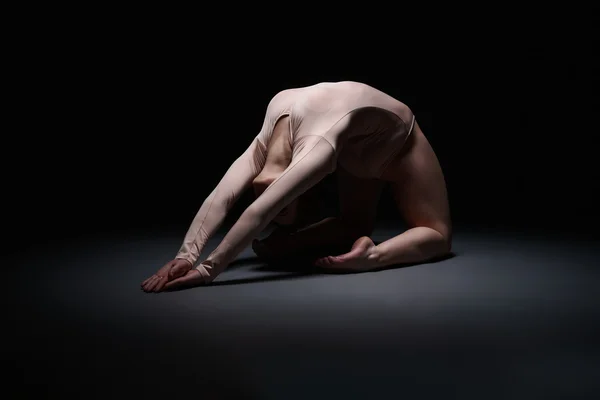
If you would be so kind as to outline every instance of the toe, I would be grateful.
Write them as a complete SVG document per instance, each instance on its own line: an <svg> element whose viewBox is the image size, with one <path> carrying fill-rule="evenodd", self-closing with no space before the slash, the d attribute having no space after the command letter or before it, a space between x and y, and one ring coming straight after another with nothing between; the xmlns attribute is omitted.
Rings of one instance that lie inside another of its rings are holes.
<svg viewBox="0 0 600 400"><path fill-rule="evenodd" d="M339 266L344 263L342 262L344 261L341 257L337 256L331 256L330 258L329 256L329 261L330 265L335 266Z"/></svg>
<svg viewBox="0 0 600 400"><path fill-rule="evenodd" d="M326 267L328 265L327 258L328 257L322 257L317 260L315 264L320 267Z"/></svg>

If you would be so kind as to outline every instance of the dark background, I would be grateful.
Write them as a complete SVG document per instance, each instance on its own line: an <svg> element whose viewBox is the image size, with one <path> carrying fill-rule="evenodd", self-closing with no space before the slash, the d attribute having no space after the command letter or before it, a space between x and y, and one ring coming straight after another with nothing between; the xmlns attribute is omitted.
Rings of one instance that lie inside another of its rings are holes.
<svg viewBox="0 0 600 400"><path fill-rule="evenodd" d="M22 155L8 176L16 190L7 198L17 209L7 217L14 241L22 247L34 230L38 240L128 231L144 233L173 229L183 234L200 205L228 167L259 131L268 101L279 90L327 81L358 80L379 88L410 106L435 150L445 171L455 227L470 226L595 234L598 171L595 141L598 130L593 103L597 83L595 41L590 24L562 28L549 24L543 27L525 25L508 35L497 32L481 37L475 35L442 43L424 35L383 42L366 38L364 43L343 42L335 53L325 43L307 41L301 45L284 37L268 40L258 34L197 42L176 33L148 30L143 34L124 28L116 33L92 32L80 38L68 31L53 40L38 37L36 59L26 65L34 91L21 93L37 109L23 120L23 133L14 138ZM379 219L397 218L390 199L383 197ZM235 209L238 214L251 199L245 197Z"/></svg>
<svg viewBox="0 0 600 400"><path fill-rule="evenodd" d="M555 269L538 260L537 251L556 257L552 244L573 241L544 242L527 254L531 241L555 233L576 238L598 236L597 93L597 43L590 12L561 9L549 16L544 9L525 15L522 9L461 10L451 14L434 7L415 13L377 9L374 18L360 8L361 17L326 16L323 10L310 9L311 17L297 22L292 15L304 8L297 5L293 12L281 9L284 20L256 21L249 11L230 6L232 14L155 10L28 10L24 22L8 36L17 51L6 61L17 68L4 78L17 88L5 113L17 122L5 131L3 151L5 182L4 247L23 261L7 263L8 272L20 272L16 280L4 280L13 336L4 340L7 362L16 367L8 382L42 381L69 386L69 378L102 385L100 378L144 376L143 383L164 372L144 359L182 368L175 376L189 378L195 388L199 365L209 370L223 354L208 354L195 334L236 344L286 345L286 336L264 333L277 314L294 325L298 352L308 349L302 332L318 332L329 293L294 304L297 295L271 302L256 285L225 286L220 292L190 291L171 297L133 297L131 289L170 248L174 249L206 196L260 129L268 101L278 90L325 81L356 80L375 86L410 106L440 159L447 181L455 229L477 238L477 230L520 230L508 247L493 247L508 236L497 235L484 244L463 244L466 256L454 263L467 269L427 270L415 280L417 290L436 282L461 278L459 290L433 307L455 324L450 331L426 324L409 285L390 291L400 316L390 331L387 315L369 329L385 339L376 344L356 326L339 352L359 348L374 362L389 353L412 354L405 366L426 381L430 371L477 382L483 371L505 376L485 359L491 353L508 357L524 351L579 342L578 354L587 354L595 337L594 253L578 253L578 246L565 247ZM231 319L222 318L191 296L208 299L229 307ZM382 198L380 221L398 218L390 199ZM415 337L429 350L431 337L440 339L424 359L419 349L411 353ZM180 302L196 305L203 318L190 318L188 307L178 308ZM257 356L260 347L230 350L237 361L239 353ZM353 322L353 308L329 309ZM437 348L448 353L456 363L441 363ZM209 330L204 317L224 325L223 330ZM374 311L364 308L356 319L369 321ZM505 307L494 296L500 292L514 302ZM383 332L408 332L396 342ZM251 199L247 195L234 210L239 213ZM236 376L231 363L222 360L223 369ZM323 359L336 352L323 345ZM235 342L244 333L257 340ZM284 363L272 366L285 374ZM355 293L340 285L339 292ZM197 353L188 355L190 342ZM247 17L244 25L234 18Z"/></svg>

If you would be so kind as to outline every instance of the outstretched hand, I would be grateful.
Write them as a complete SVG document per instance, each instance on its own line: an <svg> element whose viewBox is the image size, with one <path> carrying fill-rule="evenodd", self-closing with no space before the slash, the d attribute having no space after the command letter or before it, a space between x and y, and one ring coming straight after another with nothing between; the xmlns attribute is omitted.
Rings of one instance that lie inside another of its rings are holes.
<svg viewBox="0 0 600 400"><path fill-rule="evenodd" d="M168 282L172 281L183 276L191 270L192 264L188 261L181 259L175 259L168 262L153 275L141 283L142 290L146 292L159 292L163 290Z"/></svg>
<svg viewBox="0 0 600 400"><path fill-rule="evenodd" d="M165 289L169 290L187 288L210 283L215 279L218 273L211 264L206 262L201 264L196 268L189 270L185 275L166 283Z"/></svg>

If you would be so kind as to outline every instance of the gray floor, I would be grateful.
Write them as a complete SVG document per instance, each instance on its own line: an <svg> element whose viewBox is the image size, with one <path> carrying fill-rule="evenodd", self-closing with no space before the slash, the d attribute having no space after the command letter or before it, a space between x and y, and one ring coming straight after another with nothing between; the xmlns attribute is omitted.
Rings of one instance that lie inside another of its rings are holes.
<svg viewBox="0 0 600 400"><path fill-rule="evenodd" d="M17 335L4 351L12 365L11 383L19 384L21 393L95 397L125 395L143 398L200 396L204 398L311 399L323 398L364 399L434 398L513 399L578 399L600 394L599 297L600 258L598 242L523 234L464 231L455 232L454 257L440 262L370 273L346 275L307 275L300 271L274 271L255 259L249 248L212 286L159 294L144 294L138 284L172 256L180 244L181 235L83 238L73 243L56 243L19 257L18 297L12 301ZM373 238L381 241L393 233L379 228ZM219 242L217 237L210 242L208 252Z"/></svg>

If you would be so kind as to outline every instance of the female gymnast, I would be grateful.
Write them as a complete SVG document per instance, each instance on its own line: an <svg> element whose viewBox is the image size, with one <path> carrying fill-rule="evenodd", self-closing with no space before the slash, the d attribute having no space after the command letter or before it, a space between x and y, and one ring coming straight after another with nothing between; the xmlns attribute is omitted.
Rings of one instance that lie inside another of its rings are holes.
<svg viewBox="0 0 600 400"><path fill-rule="evenodd" d="M372 271L400 264L422 262L449 254L451 248L452 228L445 180L437 157L408 106L375 88L358 82L345 81L284 90L275 95L269 103L262 128L242 155L236 159L199 209L175 258L141 284L145 292L158 292L169 289L210 283L250 244L259 257L270 259L329 246L346 248L342 255L322 255L314 260L314 266L339 271ZM317 183L335 171L338 186L340 214L303 227L303 204ZM374 227L376 209L382 188L385 183L390 184L395 203L407 226L408 230L377 245L369 237ZM256 196L213 252L197 264L205 244L220 226L228 212L243 192L252 187ZM261 241L255 239L272 221L283 227Z"/></svg>

